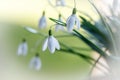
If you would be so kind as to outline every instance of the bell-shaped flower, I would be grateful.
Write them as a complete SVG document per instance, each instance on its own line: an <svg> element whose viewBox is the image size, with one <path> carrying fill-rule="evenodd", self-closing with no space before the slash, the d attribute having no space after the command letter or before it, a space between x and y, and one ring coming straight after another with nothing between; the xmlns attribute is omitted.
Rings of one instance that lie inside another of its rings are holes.
<svg viewBox="0 0 120 80"><path fill-rule="evenodd" d="M65 6L66 5L65 0L56 0L56 6Z"/></svg>
<svg viewBox="0 0 120 80"><path fill-rule="evenodd" d="M68 17L68 18L66 22L67 26L67 29L70 33L73 29L75 24L79 30L80 28L80 24L81 26L80 21L76 16L76 8L74 8L73 11L72 15Z"/></svg>
<svg viewBox="0 0 120 80"><path fill-rule="evenodd" d="M27 43L25 39L23 39L22 43L19 44L17 54L19 57L21 55L26 56L28 52L28 47Z"/></svg>
<svg viewBox="0 0 120 80"><path fill-rule="evenodd" d="M31 69L40 70L42 65L41 61L39 57L39 54L37 52L36 56L31 59L30 64L31 65L29 65Z"/></svg>
<svg viewBox="0 0 120 80"><path fill-rule="evenodd" d="M49 51L53 54L55 51L55 49L60 50L60 45L57 39L53 36L52 37L51 31L50 29L49 33L49 37L45 39L47 40L45 40L43 45L42 47L42 51L45 51L47 48L48 46Z"/></svg>
<svg viewBox="0 0 120 80"><path fill-rule="evenodd" d="M55 29L55 31L61 30L62 31L66 30L63 28L65 27L59 24L56 24ZM59 17L58 21L62 22L61 15L59 15Z"/></svg>
<svg viewBox="0 0 120 80"><path fill-rule="evenodd" d="M45 12L43 10L43 15L41 17L39 21L39 28L42 29L46 27L47 25L47 21L45 16Z"/></svg>

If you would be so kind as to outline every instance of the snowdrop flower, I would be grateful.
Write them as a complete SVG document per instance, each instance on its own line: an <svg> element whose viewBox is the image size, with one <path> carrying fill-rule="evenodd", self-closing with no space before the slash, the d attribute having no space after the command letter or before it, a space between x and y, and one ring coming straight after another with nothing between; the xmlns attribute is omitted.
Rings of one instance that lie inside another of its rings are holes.
<svg viewBox="0 0 120 80"><path fill-rule="evenodd" d="M39 28L43 29L44 28L47 26L47 23L45 15L45 11L43 11L43 14L39 21Z"/></svg>
<svg viewBox="0 0 120 80"><path fill-rule="evenodd" d="M52 54L55 52L55 49L60 50L60 46L58 40L53 36L52 35L51 30L49 30L49 37L47 38L46 39L44 42L42 49L42 51L45 51L47 49L47 45L49 50Z"/></svg>
<svg viewBox="0 0 120 80"><path fill-rule="evenodd" d="M61 24L56 24L55 31L61 30L64 31L64 26L60 25ZM62 22L61 15L60 13L59 15L59 19L58 20Z"/></svg>
<svg viewBox="0 0 120 80"><path fill-rule="evenodd" d="M30 63L30 67L31 69L40 70L42 65L41 62L40 57L39 59L39 54L37 52L36 56L31 59Z"/></svg>
<svg viewBox="0 0 120 80"><path fill-rule="evenodd" d="M67 29L70 33L73 29L74 25L76 25L79 30L80 28L80 22L78 18L76 16L76 8L74 8L73 11L72 15L69 17L68 18L66 22L67 26Z"/></svg>
<svg viewBox="0 0 120 80"><path fill-rule="evenodd" d="M23 39L22 43L18 46L18 50L17 55L20 56L21 55L26 56L28 51L28 47L27 43L25 39Z"/></svg>
<svg viewBox="0 0 120 80"><path fill-rule="evenodd" d="M56 6L65 6L66 5L65 0L56 0Z"/></svg>

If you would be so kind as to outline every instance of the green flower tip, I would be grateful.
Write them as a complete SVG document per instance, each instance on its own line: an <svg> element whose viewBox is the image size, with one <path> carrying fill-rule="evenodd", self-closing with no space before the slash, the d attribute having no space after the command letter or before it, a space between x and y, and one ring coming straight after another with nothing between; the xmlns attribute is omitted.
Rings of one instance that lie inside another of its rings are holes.
<svg viewBox="0 0 120 80"><path fill-rule="evenodd" d="M76 14L76 8L73 8L73 10L72 14Z"/></svg>
<svg viewBox="0 0 120 80"><path fill-rule="evenodd" d="M45 11L43 11L43 17L45 15Z"/></svg>
<svg viewBox="0 0 120 80"><path fill-rule="evenodd" d="M37 54L34 56L39 57L39 53L35 53Z"/></svg>
<svg viewBox="0 0 120 80"><path fill-rule="evenodd" d="M53 35L52 34L52 30L50 28L49 32L49 36Z"/></svg>
<svg viewBox="0 0 120 80"><path fill-rule="evenodd" d="M26 42L26 39L24 38L23 37L22 42Z"/></svg>
<svg viewBox="0 0 120 80"><path fill-rule="evenodd" d="M59 19L61 16L61 14L59 14Z"/></svg>

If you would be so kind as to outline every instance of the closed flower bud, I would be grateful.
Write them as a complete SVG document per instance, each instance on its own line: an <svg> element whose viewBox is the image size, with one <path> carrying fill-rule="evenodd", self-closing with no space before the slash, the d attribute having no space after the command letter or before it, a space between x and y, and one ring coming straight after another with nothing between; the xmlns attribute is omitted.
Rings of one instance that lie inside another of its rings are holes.
<svg viewBox="0 0 120 80"><path fill-rule="evenodd" d="M64 31L64 26L60 25L61 24L56 24L55 29L55 31L59 31L58 30ZM59 19L57 19L61 22L62 22L61 15L59 15Z"/></svg>
<svg viewBox="0 0 120 80"><path fill-rule="evenodd" d="M73 30L74 26L75 24L79 30L80 29L80 25L81 25L79 20L76 16L76 9L74 8L71 16L69 16L66 22L67 26L67 30L70 32Z"/></svg>
<svg viewBox="0 0 120 80"><path fill-rule="evenodd" d="M65 0L56 0L56 6L65 6L66 5Z"/></svg>
<svg viewBox="0 0 120 80"><path fill-rule="evenodd" d="M20 46L19 44L17 54L19 57L21 55L26 56L28 52L28 47L27 43L25 39L24 38L21 44L20 42Z"/></svg>
<svg viewBox="0 0 120 80"><path fill-rule="evenodd" d="M37 52L36 56L31 59L30 64L30 68L37 70L40 70L42 65L41 62L40 57L39 59L39 54Z"/></svg>
<svg viewBox="0 0 120 80"><path fill-rule="evenodd" d="M39 28L42 29L46 27L47 25L46 17L45 16L45 12L43 12L43 14L40 19L39 22Z"/></svg>

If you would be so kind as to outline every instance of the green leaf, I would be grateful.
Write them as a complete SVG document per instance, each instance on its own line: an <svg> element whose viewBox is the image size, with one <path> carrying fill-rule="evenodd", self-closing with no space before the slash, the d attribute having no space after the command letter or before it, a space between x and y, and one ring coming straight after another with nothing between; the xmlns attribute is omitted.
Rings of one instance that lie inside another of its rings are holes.
<svg viewBox="0 0 120 80"><path fill-rule="evenodd" d="M96 45L86 38L80 33L74 29L73 31L75 32L74 35L75 35L79 38L81 39L94 50L104 57L107 57L107 54L98 47Z"/></svg>
<svg viewBox="0 0 120 80"><path fill-rule="evenodd" d="M66 26L66 23L60 21L52 18L49 18L50 20L54 22L63 26Z"/></svg>

